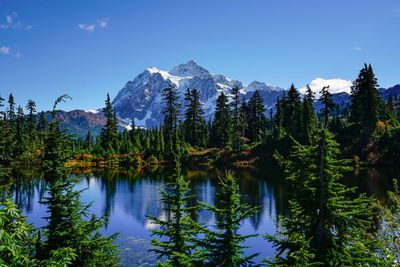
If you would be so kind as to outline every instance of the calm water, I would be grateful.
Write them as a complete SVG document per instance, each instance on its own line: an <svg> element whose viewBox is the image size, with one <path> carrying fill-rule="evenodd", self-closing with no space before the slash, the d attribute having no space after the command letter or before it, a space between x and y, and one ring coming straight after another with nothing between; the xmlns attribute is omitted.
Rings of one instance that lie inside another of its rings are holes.
<svg viewBox="0 0 400 267"><path fill-rule="evenodd" d="M82 200L86 202L92 202L91 211L98 215L109 213L109 220L103 232L107 234L118 232L122 235L116 242L121 245L122 262L123 266L152 266L156 260L156 256L147 251L151 246L148 240L152 239L150 229L155 227L145 216L149 215L164 218L159 202L160 197L159 189L164 188L170 174L167 169L158 168L152 169L118 171L92 170L76 170L73 175L81 178L76 189L86 189L82 194ZM260 212L243 223L240 230L242 234L272 234L277 230L274 221L280 215L288 215L288 197L290 193L289 185L285 183L279 170L272 168L259 169L251 168L241 168L233 171L239 180L240 192L244 201L252 205L260 206ZM20 206L30 222L39 228L47 223L43 218L46 214L46 209L39 202L45 194L46 182L40 178L40 174L25 173L15 173L14 194L16 203ZM399 172L388 169L361 169L347 174L344 180L347 184L360 187L360 191L375 195L380 198L384 197L386 191L391 189L391 180L395 177L400 177ZM201 201L214 204L215 194L217 187L217 177L224 174L224 170L192 169L184 171L185 176L191 180L190 188L195 196ZM255 260L260 264L263 257L272 256L274 252L270 244L260 236L248 239L245 245L250 247L245 250L246 254L261 253ZM212 213L203 209L194 219L205 224L212 224L214 220Z"/></svg>

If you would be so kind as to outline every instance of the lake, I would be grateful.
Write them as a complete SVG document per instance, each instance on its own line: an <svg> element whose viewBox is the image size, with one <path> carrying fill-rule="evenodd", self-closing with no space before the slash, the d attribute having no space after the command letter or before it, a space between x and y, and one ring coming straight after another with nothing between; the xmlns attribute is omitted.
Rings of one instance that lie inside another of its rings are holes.
<svg viewBox="0 0 400 267"><path fill-rule="evenodd" d="M159 203L160 198L159 189L165 188L165 184L172 172L167 168L154 168L152 169L108 170L100 169L76 169L71 176L78 176L80 181L75 188L87 190L82 192L81 199L87 203L92 202L91 211L100 216L106 213L110 215L103 232L107 234L120 233L120 237L116 241L120 246L123 266L153 266L157 260L155 255L149 252L151 236L150 229L157 227L145 217L148 215L165 218ZM244 250L247 255L259 253L255 260L259 264L264 257L273 256L274 251L270 244L261 237L266 233L273 234L277 229L274 222L279 219L279 215L288 215L288 198L290 194L290 186L284 181L281 171L273 167L256 168L252 167L244 167L233 170L238 181L243 201L252 205L260 207L260 212L244 222L240 229L240 234L261 234L257 237L250 238L243 244L250 247ZM13 174L15 180L13 184L14 199L28 219L32 223L37 227L45 226L46 207L39 203L45 195L46 181L42 179L40 174L26 170ZM384 198L386 191L392 189L392 179L400 176L399 170L366 168L355 170L346 174L343 181L349 185L358 187L360 192L365 192L369 195L373 194L380 198ZM216 168L212 169L190 167L192 168L183 170L184 175L190 180L190 189L197 199L207 203L214 204L215 194L218 187L218 176L223 176L225 170ZM198 215L193 215L195 220L204 224L213 224L214 219L212 213L206 210L201 210Z"/></svg>

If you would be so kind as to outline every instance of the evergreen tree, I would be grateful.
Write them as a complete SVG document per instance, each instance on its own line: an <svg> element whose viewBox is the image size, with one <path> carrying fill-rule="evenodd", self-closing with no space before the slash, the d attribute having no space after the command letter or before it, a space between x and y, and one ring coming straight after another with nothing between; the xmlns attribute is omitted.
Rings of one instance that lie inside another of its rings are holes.
<svg viewBox="0 0 400 267"><path fill-rule="evenodd" d="M93 145L93 137L90 130L89 132L88 130L88 132L85 138L85 148L89 150L92 149Z"/></svg>
<svg viewBox="0 0 400 267"><path fill-rule="evenodd" d="M48 225L44 228L46 240L39 243L38 248L38 257L42 259L47 259L51 255L51 251L70 248L77 256L73 262L73 266L115 266L118 261L115 245L111 244L115 236L107 237L103 236L99 231L105 223L105 217L97 218L94 214L87 220L84 220L90 216L88 210L91 205L84 205L80 200L80 191L74 191L73 187L77 181L67 177L67 171L64 165L69 156L67 152L68 150L68 138L61 130L59 125L60 121L55 119L57 112L56 108L59 103L70 97L63 95L56 100L52 112L52 118L49 125L49 131L46 135L45 141L44 160L45 178L52 183L47 190L49 194L41 203L47 205L48 215Z"/></svg>
<svg viewBox="0 0 400 267"><path fill-rule="evenodd" d="M223 148L230 147L231 143L231 127L230 110L227 96L222 92L218 97L216 103L215 115L212 124L210 140L211 145L216 147Z"/></svg>
<svg viewBox="0 0 400 267"><path fill-rule="evenodd" d="M164 114L163 125L164 123L164 133L165 141L168 145L167 144L168 150L168 154L171 155L176 149L179 144L177 138L177 133L179 118L178 120L179 113L179 109L181 106L178 101L179 97L176 88L171 87L167 87L162 90L161 94L165 103L165 106L161 113Z"/></svg>
<svg viewBox="0 0 400 267"><path fill-rule="evenodd" d="M105 116L107 120L105 125L103 129L101 131L101 142L104 149L110 154L114 153L117 148L117 126L116 115L112 106L109 94L107 94L107 98L105 102L105 107L103 110Z"/></svg>
<svg viewBox="0 0 400 267"><path fill-rule="evenodd" d="M364 142L368 141L372 135L376 127L376 125L379 119L379 111L380 101L381 101L379 97L377 80L373 71L371 65L365 64L363 70L362 68L359 74L351 89L351 109L350 120L358 126L358 129Z"/></svg>
<svg viewBox="0 0 400 267"><path fill-rule="evenodd" d="M175 172L172 182L167 184L167 190L160 190L161 196L161 202L163 209L167 216L171 216L171 219L164 220L156 217L147 216L157 225L161 228L150 230L161 239L152 239L152 244L158 248L151 249L161 257L165 257L168 259L165 263L166 265L179 266L186 266L191 260L191 256L194 250L193 237L196 231L199 226L190 218L190 215L196 207L188 207L188 202L193 196L188 195L189 189L189 182L185 180L181 172L181 166L179 158L175 155Z"/></svg>
<svg viewBox="0 0 400 267"><path fill-rule="evenodd" d="M7 116L10 121L14 121L15 119L15 102L14 98L12 94L10 94L9 97L8 101L9 105L7 112Z"/></svg>
<svg viewBox="0 0 400 267"><path fill-rule="evenodd" d="M336 159L340 152L337 144L333 139L332 134L323 128L318 135L315 145L307 146L296 144L290 160L284 159L281 155L276 156L281 165L285 167L285 172L293 187L293 197L290 202L292 217L288 218L281 218L280 229L275 236L266 235L267 239L276 247L276 256L267 262L273 266L365 266L378 264L377 257L374 251L377 247L374 240L367 234L373 230L373 219L374 213L371 207L372 199L367 198L363 195L353 198L350 194L354 194L355 188L348 188L337 181L342 177L341 173L348 168L343 165L345 161Z"/></svg>
<svg viewBox="0 0 400 267"><path fill-rule="evenodd" d="M185 115L184 126L185 140L194 146L198 146L202 147L205 146L204 132L205 132L203 120L203 115L204 113L202 109L202 105L200 101L199 90L195 89L190 90L188 89L185 95L185 99L187 103Z"/></svg>
<svg viewBox="0 0 400 267"><path fill-rule="evenodd" d="M203 228L204 238L198 242L201 248L199 254L201 260L205 266L248 266L255 263L251 261L257 254L247 256L243 256L243 249L247 248L241 244L248 238L257 235L239 235L238 231L243 221L253 215L257 212L257 208L251 207L247 204L241 204L240 199L239 188L237 183L231 172L227 172L225 177L220 179L220 191L216 193L219 201L218 205L214 206L204 203L201 204L207 209L214 212L216 220L214 230Z"/></svg>
<svg viewBox="0 0 400 267"><path fill-rule="evenodd" d="M243 119L241 115L241 110L240 89L237 87L233 87L230 92L232 100L231 104L232 112L231 110L232 118L232 144L234 149L238 151L242 149L244 139L243 141L244 134L242 130L243 126Z"/></svg>
<svg viewBox="0 0 400 267"><path fill-rule="evenodd" d="M329 86L324 86L320 92L321 95L319 99L323 106L322 110L323 122L325 126L326 127L328 123L328 117L334 108L335 108L336 104L333 102L332 95L329 91Z"/></svg>
<svg viewBox="0 0 400 267"><path fill-rule="evenodd" d="M304 140L307 144L311 144L313 134L316 128L316 125L317 121L314 107L314 103L315 99L314 94L309 86L307 84L307 88L306 93L303 100L303 109L302 107L303 115L303 126L304 126L303 130L304 136L305 134Z"/></svg>
<svg viewBox="0 0 400 267"><path fill-rule="evenodd" d="M275 124L274 133L273 131L274 139L276 140L280 139L284 134L283 122L284 118L284 112L282 104L283 101L282 101L278 96L276 106Z"/></svg>
<svg viewBox="0 0 400 267"><path fill-rule="evenodd" d="M282 99L283 115L283 124L284 128L288 135L289 135L296 139L301 139L302 127L302 108L300 94L294 85L292 84L286 96Z"/></svg>
<svg viewBox="0 0 400 267"><path fill-rule="evenodd" d="M250 99L248 105L248 119L247 117L249 130L250 135L249 136L250 142L255 143L260 142L265 129L265 121L266 119L264 114L265 110L265 108L263 104L263 99L259 91L260 90L256 90Z"/></svg>
<svg viewBox="0 0 400 267"><path fill-rule="evenodd" d="M36 104L33 100L29 99L27 104L26 107L26 108L28 112L27 125L26 127L28 140L30 144L34 143L37 135L36 130L37 121L36 120Z"/></svg>

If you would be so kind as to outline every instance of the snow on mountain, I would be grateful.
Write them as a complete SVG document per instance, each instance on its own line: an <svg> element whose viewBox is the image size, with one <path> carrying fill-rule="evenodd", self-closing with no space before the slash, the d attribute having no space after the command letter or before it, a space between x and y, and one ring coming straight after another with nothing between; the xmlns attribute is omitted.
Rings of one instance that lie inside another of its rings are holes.
<svg viewBox="0 0 400 267"><path fill-rule="evenodd" d="M131 121L135 118L135 125L145 127L151 127L158 126L161 122L163 118L161 112L163 108L163 101L160 93L163 88L172 87L176 88L180 96L180 102L184 105L184 94L187 89L198 88L205 113L205 118L211 118L214 113L216 99L221 92L228 94L232 88L239 87L244 98L249 99L255 90L260 90L267 108L275 104L277 96L281 95L286 91L282 88L270 86L266 83L255 81L248 85L243 85L240 81L230 79L222 75L214 75L202 67L192 60L188 62L177 66L168 71L160 70L154 67L148 68L132 80L127 82L124 88L121 89L113 101L113 105L116 111L118 116L126 121Z"/></svg>

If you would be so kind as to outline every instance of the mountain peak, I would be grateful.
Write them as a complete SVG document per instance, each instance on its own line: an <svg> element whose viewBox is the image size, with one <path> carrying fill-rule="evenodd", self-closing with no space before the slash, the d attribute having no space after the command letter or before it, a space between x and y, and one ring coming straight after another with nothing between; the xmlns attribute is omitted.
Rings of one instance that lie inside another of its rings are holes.
<svg viewBox="0 0 400 267"><path fill-rule="evenodd" d="M184 64L181 64L173 68L169 71L170 74L176 76L184 76L182 77L189 76L207 76L211 74L205 69L197 64L194 60L191 60Z"/></svg>

